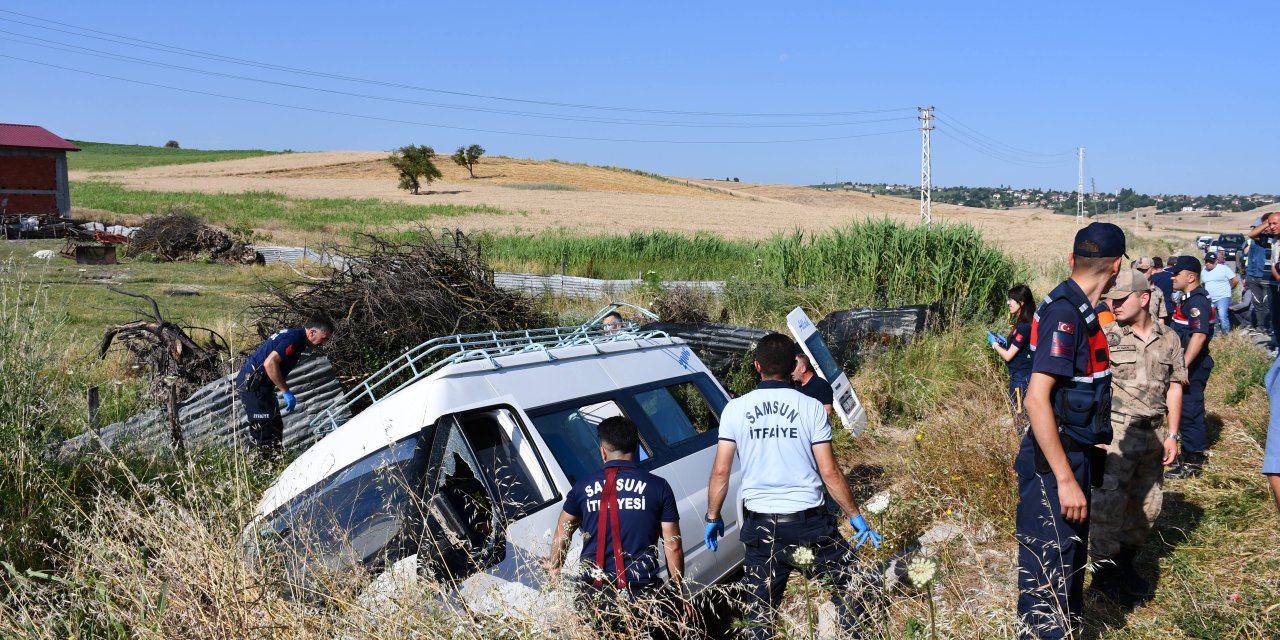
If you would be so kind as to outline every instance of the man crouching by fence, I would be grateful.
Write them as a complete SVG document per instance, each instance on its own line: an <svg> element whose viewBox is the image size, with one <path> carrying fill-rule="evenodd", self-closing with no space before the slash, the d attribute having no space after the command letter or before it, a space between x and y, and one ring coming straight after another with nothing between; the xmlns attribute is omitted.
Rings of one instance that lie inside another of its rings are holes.
<svg viewBox="0 0 1280 640"><path fill-rule="evenodd" d="M573 531L582 528L584 541L580 558L583 571L576 583L578 609L604 630L620 631L628 628L630 619L646 626L671 626L671 629L652 629L654 635L682 636L675 627L684 611L681 580L684 569L684 554L680 539L679 514L672 489L665 479L635 467L640 438L635 424L625 417L611 417L601 422L597 428L604 468L580 481L569 491L557 525L546 566L553 580L559 576ZM657 543L662 542L670 584L664 585L660 577Z"/></svg>
<svg viewBox="0 0 1280 640"><path fill-rule="evenodd" d="M277 388L281 391L288 412L295 410L297 401L286 380L306 349L324 345L333 333L333 323L322 319L313 319L300 328L281 329L268 338L248 359L235 379L235 387L247 415L251 439L262 454L270 458L282 456L283 422L275 393Z"/></svg>

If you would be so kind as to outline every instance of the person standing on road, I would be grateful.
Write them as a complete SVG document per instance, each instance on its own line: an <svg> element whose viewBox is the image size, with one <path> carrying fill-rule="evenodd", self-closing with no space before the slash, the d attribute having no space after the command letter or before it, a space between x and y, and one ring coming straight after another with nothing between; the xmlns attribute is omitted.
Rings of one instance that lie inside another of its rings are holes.
<svg viewBox="0 0 1280 640"><path fill-rule="evenodd" d="M550 555L544 563L553 580L558 578L574 531L581 527L585 535L580 559L584 569L576 584L578 606L598 620L604 628L620 630L628 617L638 615L638 611L625 609L623 603L648 598L657 600L668 614L678 616L684 607L673 604L682 599L682 577L684 570L684 555L680 535L678 510L672 489L665 479L636 467L640 440L637 428L629 418L615 416L603 420L597 428L603 468L578 482L568 493L554 533ZM658 544L662 544L670 583L664 590L658 560Z"/></svg>
<svg viewBox="0 0 1280 640"><path fill-rule="evenodd" d="M1002 344L993 333L988 335L990 345L1007 364L1009 376L1009 393L1011 406L1015 413L1023 413L1023 409L1027 386L1031 373L1032 352L1030 346L1031 326L1035 310L1035 300L1030 288L1024 284L1016 284L1009 290L1007 302L1010 313L1014 318L1013 328Z"/></svg>
<svg viewBox="0 0 1280 640"><path fill-rule="evenodd" d="M808 356L798 350L795 367L791 374L792 381L797 384L796 390L805 395L821 402L829 416L833 410L833 390L830 384L815 372Z"/></svg>
<svg viewBox="0 0 1280 640"><path fill-rule="evenodd" d="M1184 352L1184 361L1188 375L1188 382L1184 391L1181 416L1182 450L1178 463L1166 474L1166 478L1179 479L1199 476L1207 460L1206 451L1208 447L1204 397L1204 391L1214 363L1209 351L1209 344L1213 336L1215 310L1206 291L1200 284L1201 263L1192 256L1182 256L1170 267L1176 289L1182 293L1182 299L1174 315L1173 328L1178 333Z"/></svg>
<svg viewBox="0 0 1280 640"><path fill-rule="evenodd" d="M781 601L790 572L798 568L806 577L820 577L832 595L843 628L853 637L860 637L859 622L863 609L862 593L850 593L856 565L854 551L868 541L878 548L882 537L864 519L834 455L828 416L819 401L793 390L787 377L795 365L795 345L789 337L775 333L762 337L756 348L754 365L762 380L756 390L730 401L722 412L719 442L709 482L705 542L713 552L724 529L722 514L734 458L740 461L743 510L740 539L745 548L743 585L753 594L747 611L751 623L745 635L760 640L773 637L773 613ZM835 516L824 507L823 486L848 517L855 531L856 548L839 532Z"/></svg>
<svg viewBox="0 0 1280 640"><path fill-rule="evenodd" d="M1279 279L1274 262L1274 240L1277 229L1276 222L1280 220L1273 212L1267 212L1255 221L1248 233L1249 243L1245 253L1246 267L1246 283L1254 298L1254 303L1252 315L1253 325L1256 329L1271 335L1270 347L1275 350L1279 334L1274 325L1278 298L1276 288Z"/></svg>
<svg viewBox="0 0 1280 640"><path fill-rule="evenodd" d="M1095 446L1111 442L1110 411L1111 400L1108 343L1093 309L1119 271L1125 251L1125 233L1114 224L1094 222L1077 232L1070 258L1071 276L1050 293L1037 312L1032 325L1032 372L1025 403L1030 427L1021 444L1014 463L1019 489L1016 524L1019 559L1018 637L1056 639L1071 637L1082 624L1084 572L1088 551L1090 489L1101 474L1094 475L1095 459L1105 460L1105 451Z"/></svg>
<svg viewBox="0 0 1280 640"><path fill-rule="evenodd" d="M1113 397L1111 406L1112 442L1108 446L1102 484L1094 490L1090 531L1094 569L1092 587L1123 606L1132 607L1144 601L1151 588L1136 572L1133 561L1161 510L1164 467L1176 460L1183 387L1187 378L1181 345L1176 332L1152 318L1150 301L1151 285L1139 271L1121 271L1113 288L1106 294L1118 321L1104 330L1109 347ZM1167 413L1167 431L1161 427Z"/></svg>
<svg viewBox="0 0 1280 640"><path fill-rule="evenodd" d="M306 349L323 346L333 334L333 324L326 320L314 319L307 322L303 327L282 329L273 334L255 350L242 367L235 380L235 388L245 409L249 425L249 434L255 446L268 457L278 457L282 454L283 422L275 393L277 389L281 392L287 413L296 410L297 401L286 380Z"/></svg>
<svg viewBox="0 0 1280 640"><path fill-rule="evenodd" d="M1223 335L1228 334L1230 330L1229 309L1234 288L1239 284L1239 279L1230 266L1220 263L1216 254L1207 254L1205 258L1201 277L1203 285L1208 293Z"/></svg>
<svg viewBox="0 0 1280 640"><path fill-rule="evenodd" d="M1152 268L1149 274L1150 283L1161 291L1166 309L1164 316L1157 316L1165 318L1166 325L1171 324L1175 301L1171 274L1165 268L1165 263L1160 256L1152 257ZM1172 264L1172 260L1167 264Z"/></svg>

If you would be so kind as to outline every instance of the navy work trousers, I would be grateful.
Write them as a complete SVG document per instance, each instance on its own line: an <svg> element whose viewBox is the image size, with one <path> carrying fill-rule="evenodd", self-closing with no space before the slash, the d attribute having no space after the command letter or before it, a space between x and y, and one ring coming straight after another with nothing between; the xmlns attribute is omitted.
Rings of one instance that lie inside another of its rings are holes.
<svg viewBox="0 0 1280 640"><path fill-rule="evenodd" d="M1029 383L1030 373L1011 372L1010 373L1009 387L1010 405L1013 412L1018 413L1025 412L1024 408L1026 393Z"/></svg>
<svg viewBox="0 0 1280 640"><path fill-rule="evenodd" d="M242 372L236 379L236 389L244 407L248 422L250 438L255 446L268 455L277 455L282 451L283 425L274 386L253 385Z"/></svg>
<svg viewBox="0 0 1280 640"><path fill-rule="evenodd" d="M1188 371L1188 383L1183 393L1180 429L1183 452L1202 453L1208 449L1208 443L1204 395L1206 384L1212 370L1213 362L1211 357L1206 357Z"/></svg>
<svg viewBox="0 0 1280 640"><path fill-rule="evenodd" d="M751 595L748 607L749 628L745 630L745 637L757 640L773 639L773 614L782 599L787 581L793 569L800 570L806 577L819 579L832 595L842 627L853 639L862 637L859 629L864 609L864 601L860 593L850 593L850 587L856 575L861 578L855 588L860 591L869 585L862 583L866 576L857 572L857 560L851 544L839 532L834 514L822 513L791 522L777 523L767 517L759 517L749 514L745 517L740 538L745 547L743 584ZM796 561L796 551L803 547L813 552L812 562Z"/></svg>
<svg viewBox="0 0 1280 640"><path fill-rule="evenodd" d="M1057 639L1070 637L1073 630L1079 629L1083 607L1083 590L1088 547L1088 521L1073 524L1063 516L1058 494L1058 484L1053 473L1037 470L1034 437L1029 432L1023 439L1014 466L1018 479L1020 497L1016 513L1016 537L1019 547L1018 602L1019 638ZM1088 500L1091 494L1091 464L1083 451L1071 451L1067 456L1076 480Z"/></svg>

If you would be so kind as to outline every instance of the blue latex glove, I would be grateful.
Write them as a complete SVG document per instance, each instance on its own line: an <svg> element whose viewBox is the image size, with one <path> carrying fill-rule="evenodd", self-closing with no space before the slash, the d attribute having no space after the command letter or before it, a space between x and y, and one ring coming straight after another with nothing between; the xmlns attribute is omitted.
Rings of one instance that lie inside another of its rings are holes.
<svg viewBox="0 0 1280 640"><path fill-rule="evenodd" d="M715 522L706 522L704 532L704 540L708 548L713 552L717 550L718 546L717 540L725 534L723 519Z"/></svg>
<svg viewBox="0 0 1280 640"><path fill-rule="evenodd" d="M296 407L296 396L290 391L285 391L283 394L283 398L285 402L285 408L286 412L293 412Z"/></svg>
<svg viewBox="0 0 1280 640"><path fill-rule="evenodd" d="M1005 341L1002 337L997 335L990 331L987 331L988 340L993 348L997 343L1005 347Z"/></svg>
<svg viewBox="0 0 1280 640"><path fill-rule="evenodd" d="M872 542L875 549L879 549L883 536L874 530L873 530L862 515L850 518L850 522L855 530L854 541L855 539L855 549L859 548L868 541Z"/></svg>

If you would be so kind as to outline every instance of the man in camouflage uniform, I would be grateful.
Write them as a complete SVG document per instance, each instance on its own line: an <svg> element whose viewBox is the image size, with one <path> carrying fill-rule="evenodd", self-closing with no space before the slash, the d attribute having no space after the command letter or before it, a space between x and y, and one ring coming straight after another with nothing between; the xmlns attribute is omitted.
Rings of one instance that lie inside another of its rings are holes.
<svg viewBox="0 0 1280 640"><path fill-rule="evenodd" d="M1113 392L1112 403L1113 441L1109 444L1102 487L1094 490L1091 539L1095 569L1092 586L1123 606L1134 606L1143 602L1150 588L1136 573L1132 562L1161 509L1164 465L1172 464L1177 455L1183 386L1188 378L1179 337L1172 329L1153 319L1150 310L1151 285L1140 271L1121 271L1114 286L1105 296L1113 307L1117 321L1103 329L1108 339ZM1167 431L1160 425L1168 417Z"/></svg>

